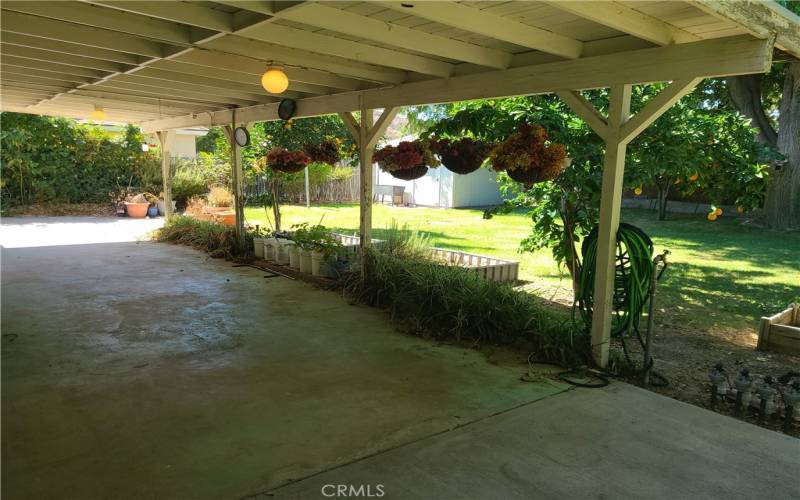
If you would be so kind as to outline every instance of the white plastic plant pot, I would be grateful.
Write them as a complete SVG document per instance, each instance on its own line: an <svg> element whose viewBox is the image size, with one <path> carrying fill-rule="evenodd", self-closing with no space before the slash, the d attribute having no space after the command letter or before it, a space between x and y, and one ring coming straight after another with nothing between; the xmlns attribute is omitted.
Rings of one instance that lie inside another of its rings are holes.
<svg viewBox="0 0 800 500"><path fill-rule="evenodd" d="M165 207L165 202L164 200L160 200L155 204L157 205L158 213L159 215L163 216L166 214ZM176 208L176 201L172 199L171 205L172 203L172 209L173 213L175 212Z"/></svg>
<svg viewBox="0 0 800 500"><path fill-rule="evenodd" d="M280 238L279 237L276 249L275 263L279 265L289 265L289 253L288 255L289 246L294 244L291 240Z"/></svg>
<svg viewBox="0 0 800 500"><path fill-rule="evenodd" d="M300 249L299 251L300 265L300 269L299 267L300 272L305 273L312 273L312 252L307 250Z"/></svg>
<svg viewBox="0 0 800 500"><path fill-rule="evenodd" d="M296 244L292 243L292 244L286 246L288 247L289 265L290 268L300 270L300 249Z"/></svg>
<svg viewBox="0 0 800 500"><path fill-rule="evenodd" d="M314 276L321 276L321 268L324 261L324 254L321 252L313 251L311 254L311 274Z"/></svg>
<svg viewBox="0 0 800 500"><path fill-rule="evenodd" d="M255 257L260 259L264 259L264 242L265 238L256 237L253 239L254 253Z"/></svg>
<svg viewBox="0 0 800 500"><path fill-rule="evenodd" d="M263 258L268 261L276 261L277 249L278 243L276 238L271 237L269 238L264 238L263 241L264 245L263 250Z"/></svg>

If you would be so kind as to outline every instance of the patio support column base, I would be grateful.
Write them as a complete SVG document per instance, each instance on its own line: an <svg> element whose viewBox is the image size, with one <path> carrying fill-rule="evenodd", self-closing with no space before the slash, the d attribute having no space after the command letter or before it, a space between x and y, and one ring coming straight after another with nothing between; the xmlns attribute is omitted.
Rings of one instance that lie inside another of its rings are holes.
<svg viewBox="0 0 800 500"><path fill-rule="evenodd" d="M175 130L166 130L155 132L161 147L162 178L165 220L168 221L173 217L172 196L172 181L171 162L170 147L175 137Z"/></svg>

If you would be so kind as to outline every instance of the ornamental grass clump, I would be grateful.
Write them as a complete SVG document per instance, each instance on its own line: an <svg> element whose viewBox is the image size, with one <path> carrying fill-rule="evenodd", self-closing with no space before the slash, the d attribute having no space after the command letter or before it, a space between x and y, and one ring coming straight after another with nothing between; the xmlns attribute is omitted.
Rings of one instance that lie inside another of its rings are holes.
<svg viewBox="0 0 800 500"><path fill-rule="evenodd" d="M213 222L199 220L185 216L175 216L161 228L155 231L153 239L160 242L167 242L186 245L205 251L212 257L230 260L247 256L246 252L238 250L234 227ZM245 248L252 248L252 235L248 234Z"/></svg>
<svg viewBox="0 0 800 500"><path fill-rule="evenodd" d="M440 265L426 259L397 258L372 249L366 254L367 274L351 273L344 278L344 290L353 300L388 310L393 320L410 332L440 339L452 339L480 344L513 345L535 351L537 356L568 365L583 364L589 359L589 341L585 334L574 330L568 315L555 312L528 293L514 289L513 285L483 279L474 272L461 267Z"/></svg>
<svg viewBox="0 0 800 500"><path fill-rule="evenodd" d="M463 175L476 171L482 164L487 157L492 148L492 145L467 137L458 140L442 139L430 141L430 149L439 156L442 164L449 170L455 173Z"/></svg>
<svg viewBox="0 0 800 500"><path fill-rule="evenodd" d="M397 146L387 145L375 151L372 157L372 161L378 164L381 169L395 177L404 180L411 180L419 178L425 175L429 167L438 167L440 163L426 143L422 141L416 140L414 141L402 141Z"/></svg>
<svg viewBox="0 0 800 500"><path fill-rule="evenodd" d="M295 173L304 169L311 161L307 154L302 151L290 151L284 148L277 147L270 150L267 154L267 163L272 169L286 173Z"/></svg>
<svg viewBox="0 0 800 500"><path fill-rule="evenodd" d="M523 123L518 126L517 131L492 149L489 158L493 169L497 171L504 171L515 181L528 184L555 179L566 167L569 163L566 154L566 148L563 144L547 142L547 132L540 126Z"/></svg>

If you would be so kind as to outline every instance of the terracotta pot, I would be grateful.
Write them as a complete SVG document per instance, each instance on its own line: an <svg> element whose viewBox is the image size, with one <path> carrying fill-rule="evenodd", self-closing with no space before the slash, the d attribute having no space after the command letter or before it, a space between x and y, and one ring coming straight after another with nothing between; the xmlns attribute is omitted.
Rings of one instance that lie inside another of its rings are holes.
<svg viewBox="0 0 800 500"><path fill-rule="evenodd" d="M215 220L220 223L224 225L235 226L235 212L230 212L223 212L215 214Z"/></svg>
<svg viewBox="0 0 800 500"><path fill-rule="evenodd" d="M230 212L232 211L232 207L215 207L207 206L203 208L203 212L210 214L217 214Z"/></svg>
<svg viewBox="0 0 800 500"><path fill-rule="evenodd" d="M129 217L134 218L146 218L150 202L139 203L125 202L126 210Z"/></svg>
<svg viewBox="0 0 800 500"><path fill-rule="evenodd" d="M389 172L395 178L408 181L418 179L426 175L428 169L426 165L422 165L409 169L398 170Z"/></svg>

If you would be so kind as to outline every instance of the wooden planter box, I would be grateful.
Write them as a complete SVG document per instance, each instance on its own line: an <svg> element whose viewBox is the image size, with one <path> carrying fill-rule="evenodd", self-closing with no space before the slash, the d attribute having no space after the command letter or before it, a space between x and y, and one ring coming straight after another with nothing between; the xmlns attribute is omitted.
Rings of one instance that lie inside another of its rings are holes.
<svg viewBox="0 0 800 500"><path fill-rule="evenodd" d="M760 323L759 334L757 346L757 350L765 350L778 352L789 354L800 355L800 304L791 304L787 309L770 317L762 317Z"/></svg>
<svg viewBox="0 0 800 500"><path fill-rule="evenodd" d="M433 256L449 265L458 266L473 270L481 277L488 280L503 282L512 282L518 280L519 263L482 255L436 248L432 248ZM356 236L351 236L340 234L335 234L340 240L344 246L354 252L360 244L360 238ZM380 244L381 240L373 239L373 243Z"/></svg>

